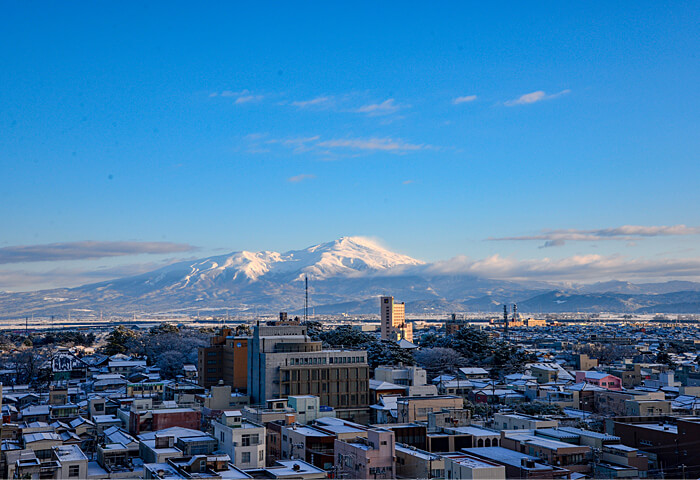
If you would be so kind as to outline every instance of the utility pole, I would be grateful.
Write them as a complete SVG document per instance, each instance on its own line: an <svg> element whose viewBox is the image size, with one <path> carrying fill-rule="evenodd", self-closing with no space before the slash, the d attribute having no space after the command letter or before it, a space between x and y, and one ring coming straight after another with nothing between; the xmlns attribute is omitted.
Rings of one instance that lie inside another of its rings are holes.
<svg viewBox="0 0 700 480"><path fill-rule="evenodd" d="M305 275L305 294L304 315L304 324L308 323L308 275Z"/></svg>

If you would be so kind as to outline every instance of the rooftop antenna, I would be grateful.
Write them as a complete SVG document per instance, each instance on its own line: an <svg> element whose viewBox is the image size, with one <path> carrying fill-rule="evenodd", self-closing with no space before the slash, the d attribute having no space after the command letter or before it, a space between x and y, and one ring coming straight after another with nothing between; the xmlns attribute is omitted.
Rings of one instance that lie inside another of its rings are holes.
<svg viewBox="0 0 700 480"><path fill-rule="evenodd" d="M305 295L304 316L304 324L308 323L308 275L305 275Z"/></svg>

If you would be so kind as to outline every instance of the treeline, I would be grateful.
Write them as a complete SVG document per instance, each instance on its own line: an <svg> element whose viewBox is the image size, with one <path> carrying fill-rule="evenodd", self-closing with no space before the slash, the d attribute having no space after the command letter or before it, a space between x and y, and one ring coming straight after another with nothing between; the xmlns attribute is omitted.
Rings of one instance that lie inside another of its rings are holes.
<svg viewBox="0 0 700 480"><path fill-rule="evenodd" d="M50 331L46 332L33 332L28 335L9 333L0 335L0 349L5 350L22 347L46 347L55 346L68 347L79 346L90 347L95 344L96 337L94 333L87 333L75 331Z"/></svg>
<svg viewBox="0 0 700 480"><path fill-rule="evenodd" d="M454 373L459 367L480 367L489 369L493 378L509 374L523 371L527 363L536 361L536 357L505 341L494 339L484 331L470 326L465 326L454 334L446 336L430 334L423 337L420 341L421 349L415 352L400 348L396 342L377 339L374 335L363 332L350 326L342 326L329 330L323 330L319 322L309 322L308 334L313 339L322 341L325 347L359 349L366 349L368 353L368 363L372 369L380 365L396 364L413 365L417 364L426 369L430 378L446 373Z"/></svg>
<svg viewBox="0 0 700 480"><path fill-rule="evenodd" d="M397 342L377 339L374 335L368 334L347 325L341 326L332 330L323 330L320 322L308 322L308 334L312 339L323 342L325 348L367 349L367 357L369 366L373 369L381 365L397 364L414 365L415 359L410 351L400 348Z"/></svg>
<svg viewBox="0 0 700 480"><path fill-rule="evenodd" d="M421 350L416 353L416 358L419 364L425 368L430 376L436 376L442 373L454 373L459 367L481 367L489 370L491 378L497 379L505 375L524 371L526 364L537 361L536 355L531 354L505 340L494 338L485 331L471 326L464 326L455 333L450 335L442 336L431 334L423 336L420 342Z"/></svg>
<svg viewBox="0 0 700 480"><path fill-rule="evenodd" d="M142 332L123 326L118 326L109 333L101 350L106 355L124 354L145 359L148 365L159 367L161 375L165 379L173 378L182 373L182 367L186 364L197 364L198 349L208 345L211 332L203 330L190 328L182 328L169 324L163 324L152 328L146 332Z"/></svg>

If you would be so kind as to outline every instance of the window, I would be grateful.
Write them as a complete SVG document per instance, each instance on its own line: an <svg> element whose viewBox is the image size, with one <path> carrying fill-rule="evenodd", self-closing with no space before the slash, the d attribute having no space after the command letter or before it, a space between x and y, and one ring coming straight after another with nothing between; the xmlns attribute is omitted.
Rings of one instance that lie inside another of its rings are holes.
<svg viewBox="0 0 700 480"><path fill-rule="evenodd" d="M246 435L243 435L241 440L242 444L242 446L246 446L257 445L259 442L259 435L257 434L250 434Z"/></svg>
<svg viewBox="0 0 700 480"><path fill-rule="evenodd" d="M259 453L259 461L263 461L264 459L264 450L260 450Z"/></svg>
<svg viewBox="0 0 700 480"><path fill-rule="evenodd" d="M250 463L251 459L251 457L250 452L242 452L241 457L241 463L246 464Z"/></svg>
<svg viewBox="0 0 700 480"><path fill-rule="evenodd" d="M78 465L70 465L69 468L68 476L71 477L79 477L80 475L80 466Z"/></svg>

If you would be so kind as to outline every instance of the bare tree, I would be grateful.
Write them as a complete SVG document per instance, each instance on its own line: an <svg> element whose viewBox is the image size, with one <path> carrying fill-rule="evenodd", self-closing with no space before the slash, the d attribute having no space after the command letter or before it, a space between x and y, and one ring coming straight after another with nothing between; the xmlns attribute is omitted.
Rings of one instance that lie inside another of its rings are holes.
<svg viewBox="0 0 700 480"><path fill-rule="evenodd" d="M468 360L458 352L452 348L436 347L434 348L422 349L414 353L417 363L425 369L430 378L446 373L450 374L455 373L457 369L466 365Z"/></svg>

